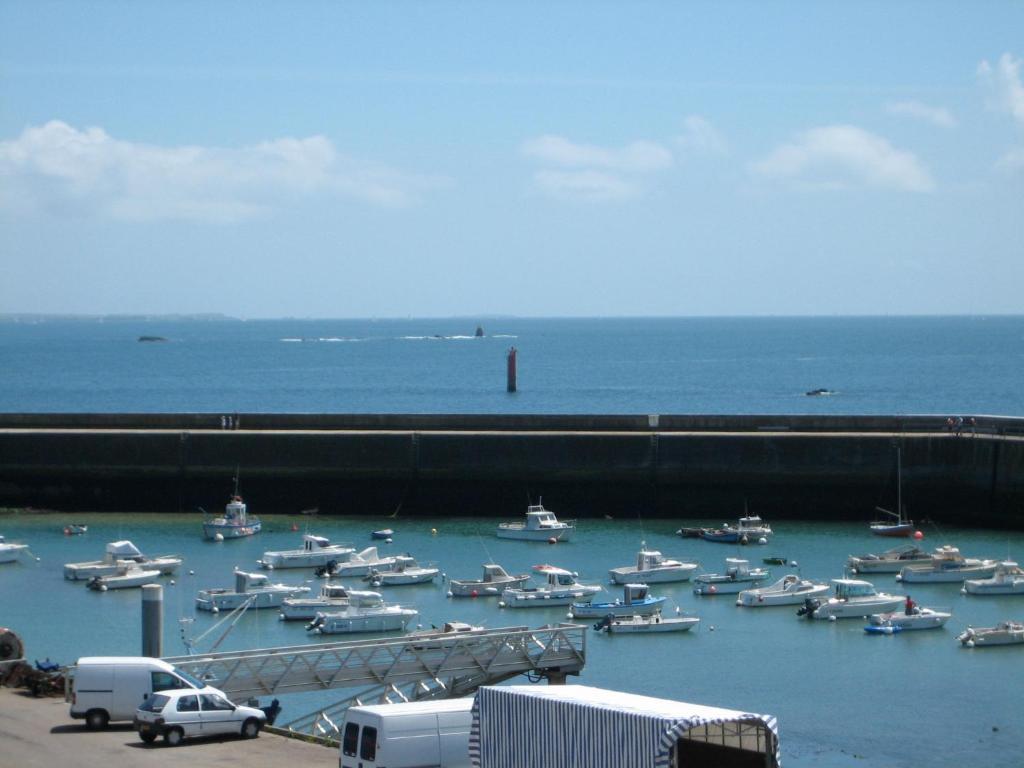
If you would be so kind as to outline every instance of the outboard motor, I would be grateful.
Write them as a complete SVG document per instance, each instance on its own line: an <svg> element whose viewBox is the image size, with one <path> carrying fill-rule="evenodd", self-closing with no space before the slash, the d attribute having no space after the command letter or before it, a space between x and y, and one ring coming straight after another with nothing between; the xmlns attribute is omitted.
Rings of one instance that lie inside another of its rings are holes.
<svg viewBox="0 0 1024 768"><path fill-rule="evenodd" d="M596 631L605 631L611 624L614 619L614 614L609 613L593 625L593 629Z"/></svg>
<svg viewBox="0 0 1024 768"><path fill-rule="evenodd" d="M821 600L814 598L806 598L803 607L797 611L797 616L805 616L808 618L813 618L814 611L821 605Z"/></svg>
<svg viewBox="0 0 1024 768"><path fill-rule="evenodd" d="M324 615L317 615L317 617L311 622L305 628L307 632L316 630L318 628L324 623Z"/></svg>

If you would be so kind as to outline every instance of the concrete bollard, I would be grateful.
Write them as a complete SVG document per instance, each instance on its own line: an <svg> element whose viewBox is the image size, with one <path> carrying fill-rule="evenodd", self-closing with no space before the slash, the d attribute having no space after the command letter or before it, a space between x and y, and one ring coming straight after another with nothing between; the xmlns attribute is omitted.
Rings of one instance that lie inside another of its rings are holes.
<svg viewBox="0 0 1024 768"><path fill-rule="evenodd" d="M157 658L162 657L163 621L163 586L158 584L151 584L142 586L142 656Z"/></svg>

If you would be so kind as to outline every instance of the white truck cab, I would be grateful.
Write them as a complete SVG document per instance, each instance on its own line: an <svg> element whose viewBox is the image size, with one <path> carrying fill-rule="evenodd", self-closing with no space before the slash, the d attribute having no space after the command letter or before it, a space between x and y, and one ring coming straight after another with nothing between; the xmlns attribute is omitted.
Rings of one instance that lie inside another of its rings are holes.
<svg viewBox="0 0 1024 768"><path fill-rule="evenodd" d="M473 697L458 699L351 707L347 712L341 730L342 735L339 756L339 768L455 768L470 768L468 749Z"/></svg>

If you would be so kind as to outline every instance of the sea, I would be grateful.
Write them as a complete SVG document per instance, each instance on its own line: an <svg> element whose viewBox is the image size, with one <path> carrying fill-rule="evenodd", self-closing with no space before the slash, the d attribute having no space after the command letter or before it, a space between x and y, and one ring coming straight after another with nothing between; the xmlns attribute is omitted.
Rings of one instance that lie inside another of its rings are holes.
<svg viewBox="0 0 1024 768"><path fill-rule="evenodd" d="M132 318L74 320L26 317L0 322L0 412L212 412L888 414L1024 415L1024 317L818 318L259 320ZM796 617L796 607L746 609L728 595L697 597L684 582L653 588L671 607L702 618L694 632L656 636L609 636L587 627L587 663L577 683L774 715L779 722L784 766L1021 766L1024 646L968 650L954 638L969 625L990 626L1003 619L1024 620L1024 597L962 596L957 585L915 585L910 592L918 604L954 613L946 628L886 636L867 635L863 620L809 621ZM739 547L677 537L679 525L718 525L739 513L726 509L714 520L643 520L627 509L609 519L581 519L575 539L555 545L499 540L492 519L449 517L438 519L266 515L261 535L223 543L202 540L200 514L63 513L59 510L0 510L0 535L30 544L32 556L0 568L0 623L25 639L28 658L71 663L83 655L136 654L140 651L140 596L134 589L99 593L63 579L63 564L100 558L107 542L129 538L146 554L178 553L186 559L179 574L165 579L165 655L185 654L184 638L208 652L223 630L211 630L219 617L193 609L197 589L231 586L233 568L254 569L263 551L298 547L305 532L437 563L445 577L430 585L384 588L386 599L418 608L422 627L458 620L493 627L566 621L566 608L501 609L495 599L448 599L447 578L478 578L484 562L493 561L516 573L547 562L577 572L582 582L603 584L609 598L620 591L607 583L609 568L631 564L642 544L717 573L727 558L787 557L787 566L769 565L772 581L790 572L823 582L843 575L845 558L894 545L869 534L865 523L770 520L776 533L768 544ZM957 545L967 556L1024 559L1024 532L963 529L930 523L921 525L924 546ZM274 610L248 611L220 643L220 651L316 642L300 622L281 622ZM331 693L281 696L285 723L331 702ZM309 571L280 570L272 578L317 590L321 582ZM517 348L518 392L505 392L507 352ZM873 578L879 590L907 594L891 574ZM393 527L393 543L373 542L369 532ZM88 524L85 535L64 535L68 523ZM833 394L811 398L804 393L821 387ZM139 336L161 336L166 342L139 342ZM208 510L228 501L210 498Z"/></svg>

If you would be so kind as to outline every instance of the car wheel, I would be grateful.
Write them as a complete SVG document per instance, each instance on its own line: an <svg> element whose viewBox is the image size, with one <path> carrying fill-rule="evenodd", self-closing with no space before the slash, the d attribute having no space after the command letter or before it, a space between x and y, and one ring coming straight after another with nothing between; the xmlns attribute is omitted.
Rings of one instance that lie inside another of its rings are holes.
<svg viewBox="0 0 1024 768"><path fill-rule="evenodd" d="M259 721L253 718L249 718L242 724L241 734L243 738L255 738L258 736L260 729L260 725Z"/></svg>
<svg viewBox="0 0 1024 768"><path fill-rule="evenodd" d="M184 736L183 731L179 728L173 728L164 733L164 738L166 746L174 747L180 745Z"/></svg>
<svg viewBox="0 0 1024 768"><path fill-rule="evenodd" d="M85 722L88 729L95 730L106 728L109 723L109 715L105 710L99 709L96 709L87 711L85 718Z"/></svg>
<svg viewBox="0 0 1024 768"><path fill-rule="evenodd" d="M146 732L139 734L142 741L148 744L152 743L157 739L157 735L151 732Z"/></svg>

